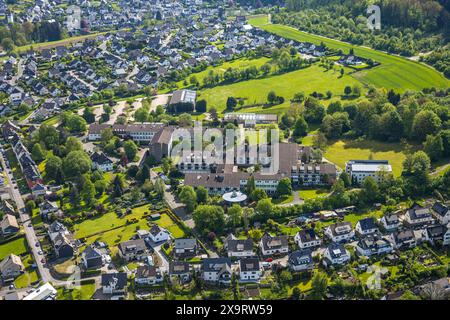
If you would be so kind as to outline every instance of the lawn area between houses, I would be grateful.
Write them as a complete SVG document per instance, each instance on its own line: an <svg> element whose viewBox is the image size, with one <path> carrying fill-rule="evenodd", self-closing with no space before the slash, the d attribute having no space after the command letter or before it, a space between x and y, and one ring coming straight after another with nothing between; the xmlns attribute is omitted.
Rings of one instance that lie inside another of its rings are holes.
<svg viewBox="0 0 450 320"><path fill-rule="evenodd" d="M132 209L132 213L119 218L115 212L110 212L105 214L100 217L86 220L74 226L75 238L86 238L86 246L96 241L100 241L104 242L110 246L113 256L116 252L116 246L121 242L129 240L135 235L137 230L149 230L150 227L147 221L147 214L151 212L150 205L146 205ZM168 230L174 238L179 238L185 235L184 231L164 212L159 219L152 222Z"/></svg>
<svg viewBox="0 0 450 320"><path fill-rule="evenodd" d="M372 157L375 160L388 160L390 165L392 166L393 173L396 177L400 176L403 169L403 162L406 157L406 150L400 143L387 143L375 141L358 141L338 140L329 145L324 153L324 157L328 160L338 165L341 169L345 169L345 163L350 160L366 160Z"/></svg>
<svg viewBox="0 0 450 320"><path fill-rule="evenodd" d="M209 109L215 107L219 113L225 112L226 101L229 96L245 99L244 105L259 105L251 108L241 108L238 112L271 113L281 114L289 107L290 101L296 93L303 91L308 95L315 91L324 93L328 90L332 92L334 98L342 96L345 86L362 85L359 81L346 74L341 77L340 72L331 70L327 71L323 68L315 64L307 68L279 75L275 75L260 79L255 79L216 87L202 90L199 93L198 99L206 99ZM272 89L278 95L285 98L285 102L279 105L266 107L264 106L267 102L267 95Z"/></svg>
<svg viewBox="0 0 450 320"><path fill-rule="evenodd" d="M344 53L348 53L350 49L354 49L354 54L361 57L379 62L381 65L373 68L353 73L352 77L368 85L372 84L378 87L391 88L403 92L409 89L416 90L432 87L447 88L450 82L440 73L427 65L404 58L368 48L354 45L340 41L300 31L294 28L285 25L273 24L269 24L267 16L261 16L250 19L248 22L254 26L286 38L301 41L310 42L319 45L323 42L328 48L337 50L342 49Z"/></svg>
<svg viewBox="0 0 450 320"><path fill-rule="evenodd" d="M0 261L4 259L7 256L12 253L19 256L24 254L28 252L27 242L26 241L25 237L20 237L20 238L1 244L0 245Z"/></svg>
<svg viewBox="0 0 450 320"><path fill-rule="evenodd" d="M25 288L38 281L39 277L37 271L31 266L34 262L32 255L28 253L28 249L27 242L24 236L20 237L2 244L0 244L0 261L1 261L10 254L14 254L20 257L23 264L25 268L25 272L21 275L15 279L14 284L16 288Z"/></svg>
<svg viewBox="0 0 450 320"><path fill-rule="evenodd" d="M31 254L29 254L20 257L25 268L25 272L17 278L15 279L14 284L16 288L25 288L35 283L39 280L39 277L37 272L35 268L31 267L34 262L33 258Z"/></svg>
<svg viewBox="0 0 450 320"><path fill-rule="evenodd" d="M95 282L80 283L79 289L70 289L70 290L63 286L64 287L58 287L57 292L57 296L58 300L90 300L94 294L96 289Z"/></svg>

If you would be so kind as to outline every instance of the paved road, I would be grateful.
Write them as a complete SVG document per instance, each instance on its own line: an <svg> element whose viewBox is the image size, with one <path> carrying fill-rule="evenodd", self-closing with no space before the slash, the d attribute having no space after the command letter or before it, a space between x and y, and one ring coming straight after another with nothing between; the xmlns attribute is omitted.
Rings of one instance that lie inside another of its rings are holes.
<svg viewBox="0 0 450 320"><path fill-rule="evenodd" d="M17 185L12 174L10 174L6 166L3 156L1 156L1 164L5 171L9 185L9 192L12 200L14 201L19 212L19 216L23 226L27 242L33 256L41 278L42 282L51 282L53 285L58 286L67 285L73 283L73 281L62 281L57 279L52 276L48 267L43 259L45 259L44 255L40 255L39 253L42 249L39 244L38 248L36 245L39 241L31 222L30 216L26 211L24 202L19 190L14 187ZM100 277L85 278L75 281L77 282L83 280L96 279Z"/></svg>
<svg viewBox="0 0 450 320"><path fill-rule="evenodd" d="M155 253L158 257L161 263L159 267L163 273L168 273L169 271L169 262L167 258L161 251L161 246L166 242L159 242L157 243L153 242L150 238L146 241L148 241L148 243L153 249Z"/></svg>

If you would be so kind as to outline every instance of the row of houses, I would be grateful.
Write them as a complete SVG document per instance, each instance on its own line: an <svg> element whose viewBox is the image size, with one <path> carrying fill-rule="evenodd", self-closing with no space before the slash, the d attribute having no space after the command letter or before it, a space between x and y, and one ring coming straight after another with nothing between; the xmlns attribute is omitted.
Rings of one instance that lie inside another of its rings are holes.
<svg viewBox="0 0 450 320"><path fill-rule="evenodd" d="M2 130L3 138L10 144L15 155L17 159L21 169L28 186L32 191L37 190L43 188L43 180L41 175L36 164L32 158L30 153L23 143L20 134L20 128L11 121L9 120L2 125Z"/></svg>

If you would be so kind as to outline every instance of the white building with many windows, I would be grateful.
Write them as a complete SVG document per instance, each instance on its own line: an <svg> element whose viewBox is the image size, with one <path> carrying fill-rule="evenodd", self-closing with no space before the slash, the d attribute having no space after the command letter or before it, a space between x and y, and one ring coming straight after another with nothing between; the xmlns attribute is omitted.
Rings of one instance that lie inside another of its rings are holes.
<svg viewBox="0 0 450 320"><path fill-rule="evenodd" d="M379 172L384 171L388 173L392 173L392 168L387 160L351 160L346 163L346 167L345 171L349 174L350 177L355 183L360 184L364 181L364 179L368 177L372 177L378 183L380 179Z"/></svg>

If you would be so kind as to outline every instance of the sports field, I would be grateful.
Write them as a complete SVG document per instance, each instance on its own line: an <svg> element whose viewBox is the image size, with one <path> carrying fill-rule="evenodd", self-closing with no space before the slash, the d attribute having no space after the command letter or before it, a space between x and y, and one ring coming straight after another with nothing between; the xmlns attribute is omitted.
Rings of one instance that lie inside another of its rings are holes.
<svg viewBox="0 0 450 320"><path fill-rule="evenodd" d="M359 71L351 75L355 78L366 84L372 84L378 87L391 88L401 92L409 89L418 90L429 87L447 88L450 83L443 75L427 65L397 56L388 54L365 47L358 46L332 39L303 32L288 26L276 24L268 24L267 16L261 16L250 19L249 23L255 26L286 38L318 44L322 42L331 49L341 49L346 53L353 47L355 55L359 56L379 62L381 65L368 70Z"/></svg>

